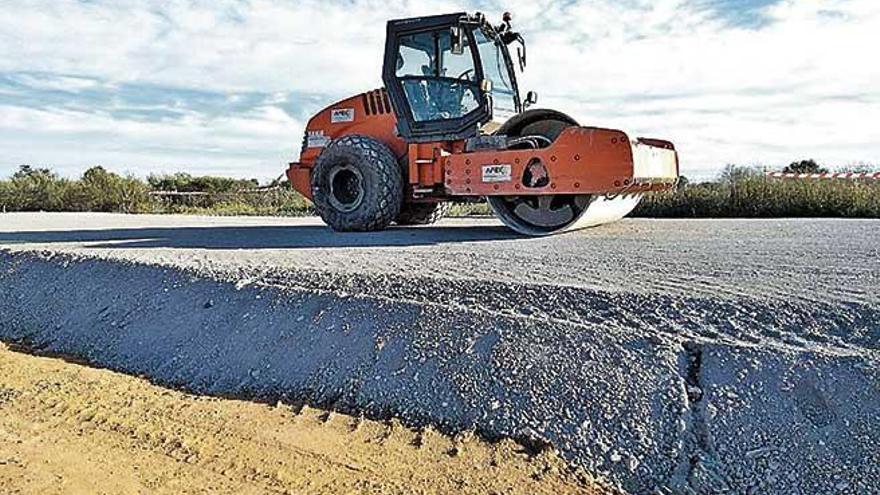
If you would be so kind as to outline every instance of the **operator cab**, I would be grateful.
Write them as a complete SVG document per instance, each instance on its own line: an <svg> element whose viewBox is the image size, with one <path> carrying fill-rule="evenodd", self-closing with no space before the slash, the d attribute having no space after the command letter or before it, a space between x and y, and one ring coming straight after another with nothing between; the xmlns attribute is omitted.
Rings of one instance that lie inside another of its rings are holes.
<svg viewBox="0 0 880 495"><path fill-rule="evenodd" d="M507 45L517 41L524 45L519 58L521 69L525 64L524 43L521 37L510 30L510 16L505 14L505 23L495 29L480 13L472 16L462 13L393 21L389 21L383 72L383 79L398 120L398 133L408 142L421 142L467 139L476 135L480 127L492 121L501 123L523 110L518 90L515 71Z"/></svg>

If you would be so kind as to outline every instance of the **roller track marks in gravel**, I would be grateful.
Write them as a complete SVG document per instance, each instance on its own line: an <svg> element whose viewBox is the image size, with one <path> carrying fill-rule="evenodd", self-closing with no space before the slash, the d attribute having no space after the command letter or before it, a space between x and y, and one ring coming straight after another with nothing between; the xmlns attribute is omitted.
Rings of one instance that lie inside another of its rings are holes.
<svg viewBox="0 0 880 495"><path fill-rule="evenodd" d="M271 269L251 276L249 284L283 289L319 290L349 296L371 297L430 305L438 304L480 313L493 313L503 317L521 317L584 326L605 326L609 331L642 335L653 334L682 341L710 341L749 346L772 345L784 349L801 350L819 347L836 352L859 352L865 349L880 350L880 336L875 323L880 320L880 309L858 303L831 304L788 300L764 300L746 297L737 299L669 296L658 294L623 293L576 287L442 279L406 276L385 277L358 275L343 275L311 271L287 271Z"/></svg>
<svg viewBox="0 0 880 495"><path fill-rule="evenodd" d="M7 257L21 262L0 280L9 290L0 296L0 316L8 319L5 335L87 358L128 372L142 373L201 392L246 397L273 397L285 394L339 410L378 418L397 417L410 426L432 425L449 432L475 429L487 437L511 437L533 444L553 443L571 463L619 483L634 493L649 493L662 487L710 491L732 486L734 494L754 489L787 494L807 486L834 487L840 477L852 486L870 485L876 478L876 429L871 427L878 397L872 381L876 373L878 309L856 303L817 305L794 299L717 298L618 292L579 287L389 275L343 275L317 271L276 269L229 271L196 270L69 256L42 257L21 252ZM782 452L789 447L785 458L751 461L747 452ZM815 460L830 456L839 464L830 469ZM123 290L117 280L130 280Z"/></svg>

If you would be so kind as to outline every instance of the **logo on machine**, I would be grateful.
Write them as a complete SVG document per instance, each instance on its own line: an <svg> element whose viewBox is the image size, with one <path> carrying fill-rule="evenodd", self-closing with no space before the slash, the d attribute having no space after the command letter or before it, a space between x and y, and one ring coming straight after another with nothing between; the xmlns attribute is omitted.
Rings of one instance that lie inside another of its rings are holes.
<svg viewBox="0 0 880 495"><path fill-rule="evenodd" d="M308 131L307 136L307 148L322 148L327 146L330 142L330 138L325 135L323 131L320 130L316 131Z"/></svg>
<svg viewBox="0 0 880 495"><path fill-rule="evenodd" d="M331 109L331 123L338 123L353 122L355 118L355 112L354 108L346 108L342 109Z"/></svg>
<svg viewBox="0 0 880 495"><path fill-rule="evenodd" d="M512 166L508 164L500 164L498 165L487 165L482 167L482 180L484 183L499 182L506 182L511 180L512 172Z"/></svg>

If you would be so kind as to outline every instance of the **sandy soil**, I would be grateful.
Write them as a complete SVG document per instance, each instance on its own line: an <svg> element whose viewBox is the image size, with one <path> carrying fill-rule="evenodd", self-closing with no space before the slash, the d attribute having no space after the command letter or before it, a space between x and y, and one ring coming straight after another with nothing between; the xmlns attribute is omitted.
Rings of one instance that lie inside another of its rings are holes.
<svg viewBox="0 0 880 495"><path fill-rule="evenodd" d="M58 360L13 352L0 343L0 494L15 494L274 493L344 494L351 493L503 493L508 494L611 493L587 486L583 475L574 473L552 452L529 458L520 446L508 441L492 445L474 438L452 439L430 430L417 432L392 423L386 424L308 408L299 409L286 405L269 406L246 402L193 396L152 385L145 380Z"/></svg>

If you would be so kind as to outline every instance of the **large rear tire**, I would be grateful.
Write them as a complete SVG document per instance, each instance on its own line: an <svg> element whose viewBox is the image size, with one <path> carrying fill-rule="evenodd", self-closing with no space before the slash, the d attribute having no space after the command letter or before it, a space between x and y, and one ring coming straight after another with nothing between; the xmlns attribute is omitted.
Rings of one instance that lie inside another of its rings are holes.
<svg viewBox="0 0 880 495"><path fill-rule="evenodd" d="M403 177L401 169L394 155L386 145L367 136L349 135L333 141L320 155L312 172L311 186L314 205L321 218L335 231L371 231L382 230L398 217L403 200Z"/></svg>
<svg viewBox="0 0 880 495"><path fill-rule="evenodd" d="M447 202L439 203L409 203L403 205L396 221L397 225L427 225L435 223L447 215L451 208L451 203Z"/></svg>

